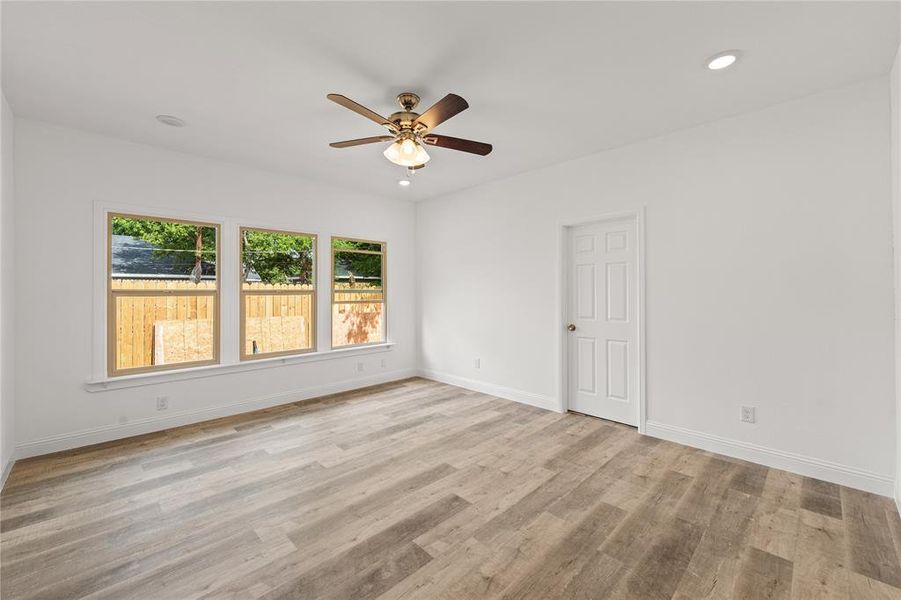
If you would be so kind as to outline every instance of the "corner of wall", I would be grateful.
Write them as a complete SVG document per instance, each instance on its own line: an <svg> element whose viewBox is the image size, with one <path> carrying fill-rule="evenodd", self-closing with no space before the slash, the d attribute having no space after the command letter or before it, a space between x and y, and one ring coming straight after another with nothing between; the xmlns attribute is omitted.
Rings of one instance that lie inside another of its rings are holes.
<svg viewBox="0 0 901 600"><path fill-rule="evenodd" d="M890 75L891 129L892 222L893 236L894 305L894 360L895 414L895 442L896 440L894 500L901 513L901 244L898 239L901 234L901 47L899 47ZM901 30L901 21L898 28Z"/></svg>
<svg viewBox="0 0 901 600"><path fill-rule="evenodd" d="M14 153L15 117L4 95L0 89L0 154L0 218L0 291L0 490L2 488L15 460L15 439L14 330L13 306L14 274Z"/></svg>
<svg viewBox="0 0 901 600"><path fill-rule="evenodd" d="M423 254L422 252L419 226L421 211L421 203L415 203L414 208L413 241L414 247L414 312L415 316L414 321L414 368L419 372L423 369L424 365L422 345L422 287L421 283L422 261Z"/></svg>

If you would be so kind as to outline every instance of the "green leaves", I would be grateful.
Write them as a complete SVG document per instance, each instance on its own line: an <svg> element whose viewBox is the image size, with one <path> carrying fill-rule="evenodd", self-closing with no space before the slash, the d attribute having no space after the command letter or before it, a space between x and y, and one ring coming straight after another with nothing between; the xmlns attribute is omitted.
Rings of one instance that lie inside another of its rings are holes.
<svg viewBox="0 0 901 600"><path fill-rule="evenodd" d="M383 248L381 243L337 238L333 238L332 243L334 254L333 276L335 289L345 289L357 287L362 284L368 287L382 288L383 270Z"/></svg>
<svg viewBox="0 0 901 600"><path fill-rule="evenodd" d="M142 239L157 247L153 254L158 257L170 257L174 265L180 270L190 271L199 258L204 264L213 266L213 271L216 263L216 227L159 220L115 217L112 220L112 234L129 236Z"/></svg>
<svg viewBox="0 0 901 600"><path fill-rule="evenodd" d="M245 280L251 271L256 272L263 283L274 284L284 283L307 284L313 283L313 237L307 236L248 229L243 229L242 262Z"/></svg>

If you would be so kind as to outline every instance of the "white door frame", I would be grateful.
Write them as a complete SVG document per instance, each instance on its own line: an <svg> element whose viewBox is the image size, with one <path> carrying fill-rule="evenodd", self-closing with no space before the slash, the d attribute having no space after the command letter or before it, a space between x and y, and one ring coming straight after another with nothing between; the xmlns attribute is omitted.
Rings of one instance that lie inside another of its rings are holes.
<svg viewBox="0 0 901 600"><path fill-rule="evenodd" d="M637 375L639 392L637 421L639 433L644 434L646 423L646 369L645 284L645 207L634 210L565 220L558 222L558 353L560 360L558 367L558 380L559 406L562 413L569 409L568 352L568 333L566 329L570 296L567 243L570 229L580 225L618 221L630 219L635 221L637 234L637 290L638 316L637 320L638 332L637 338L639 362Z"/></svg>

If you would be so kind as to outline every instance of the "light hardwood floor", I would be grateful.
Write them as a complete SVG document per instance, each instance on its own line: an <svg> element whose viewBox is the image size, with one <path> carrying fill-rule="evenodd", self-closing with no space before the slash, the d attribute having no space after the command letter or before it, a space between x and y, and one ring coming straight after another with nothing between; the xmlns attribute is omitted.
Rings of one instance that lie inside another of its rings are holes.
<svg viewBox="0 0 901 600"><path fill-rule="evenodd" d="M419 378L16 463L2 496L0 589L3 600L32 599L118 598L184 600L191 598L420 599L532 598L725 599L901 598L901 521L889 499L637 435L632 428L584 416L555 414Z"/></svg>

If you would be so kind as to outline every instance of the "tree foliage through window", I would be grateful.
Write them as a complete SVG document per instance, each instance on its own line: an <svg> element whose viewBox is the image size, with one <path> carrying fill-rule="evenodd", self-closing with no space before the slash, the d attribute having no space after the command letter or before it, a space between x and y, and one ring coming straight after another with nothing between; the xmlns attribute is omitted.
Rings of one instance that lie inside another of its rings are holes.
<svg viewBox="0 0 901 600"><path fill-rule="evenodd" d="M258 230L243 230L242 261L243 276L246 281L251 273L255 272L263 283L272 284L290 283L299 284L313 284L313 237Z"/></svg>
<svg viewBox="0 0 901 600"><path fill-rule="evenodd" d="M214 273L216 259L215 229L211 227L157 220L116 217L112 220L112 235L124 235L143 240L155 246L154 256L169 258L177 269L187 273L200 264L204 274ZM242 266L245 279L252 273L256 273L262 283L273 284L291 283L311 284L313 276L313 242L312 237L257 230L243 230Z"/></svg>
<svg viewBox="0 0 901 600"><path fill-rule="evenodd" d="M129 236L143 240L157 246L153 253L156 257L168 257L176 268L187 273L194 268L203 270L204 274L214 273L216 260L216 233L214 227L150 219L134 219L123 217L113 217L112 222L112 234Z"/></svg>
<svg viewBox="0 0 901 600"><path fill-rule="evenodd" d="M365 281L373 287L381 287L382 263L381 244L373 242L364 242L353 240L334 238L332 242L335 253L334 275L336 280L336 287L342 287L346 284ZM374 252L380 252L377 254L371 254L356 252L351 252L352 250Z"/></svg>

